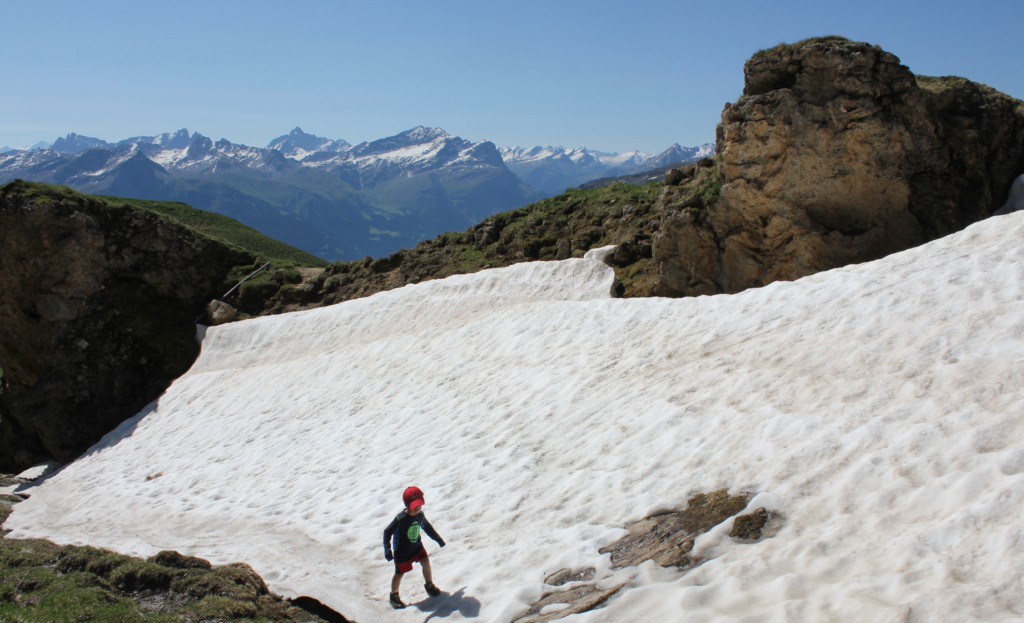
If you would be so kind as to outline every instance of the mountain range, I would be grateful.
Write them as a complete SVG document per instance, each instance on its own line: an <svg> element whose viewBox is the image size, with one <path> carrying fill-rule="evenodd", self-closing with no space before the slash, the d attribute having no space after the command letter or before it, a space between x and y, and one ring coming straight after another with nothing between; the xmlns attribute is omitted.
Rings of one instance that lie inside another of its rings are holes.
<svg viewBox="0 0 1024 623"><path fill-rule="evenodd" d="M604 152L582 148L567 149L563 147L540 146L527 149L519 147L503 148L500 151L506 166L532 187L549 195L558 194L569 188L600 178L633 175L668 165L683 162L690 162L714 154L715 147L712 142L696 147L682 147L677 143L655 156L639 151L632 151L621 154Z"/></svg>
<svg viewBox="0 0 1024 623"><path fill-rule="evenodd" d="M71 133L48 146L0 153L0 183L15 179L64 184L84 192L144 199L181 201L202 209L226 215L327 260L352 260L368 255L380 257L447 230L462 230L494 213L518 207L594 178L652 169L667 162L699 157L714 147L682 148L677 144L655 157L635 150L622 155L589 150L548 147L498 149L491 141L471 142L438 129L420 126L390 137L354 145L344 140L319 137L296 128L261 148L212 139L185 129L153 136L137 136L113 142Z"/></svg>

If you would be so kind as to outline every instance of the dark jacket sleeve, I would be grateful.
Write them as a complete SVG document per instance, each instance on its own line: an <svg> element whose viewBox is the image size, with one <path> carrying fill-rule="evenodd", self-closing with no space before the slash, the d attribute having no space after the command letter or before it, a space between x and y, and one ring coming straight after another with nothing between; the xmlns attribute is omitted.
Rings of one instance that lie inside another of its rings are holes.
<svg viewBox="0 0 1024 623"><path fill-rule="evenodd" d="M386 560L390 561L393 559L392 544L392 538L398 527L399 521L397 516L385 529L383 535L383 542Z"/></svg>
<svg viewBox="0 0 1024 623"><path fill-rule="evenodd" d="M445 542L438 534L434 529L428 520L424 516L423 521L423 525L426 532L430 537L442 547L445 547Z"/></svg>

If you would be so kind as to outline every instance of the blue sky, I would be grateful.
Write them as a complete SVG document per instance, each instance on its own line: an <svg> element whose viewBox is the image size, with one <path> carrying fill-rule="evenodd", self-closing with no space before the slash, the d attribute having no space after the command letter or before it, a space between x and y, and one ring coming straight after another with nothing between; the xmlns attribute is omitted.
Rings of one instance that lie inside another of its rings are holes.
<svg viewBox="0 0 1024 623"><path fill-rule="evenodd" d="M593 1L441 2L216 2L4 2L0 64L0 145L22 146L74 132L110 140L187 128L213 138L260 146L298 125L309 133L356 142L384 137L420 125L434 126L471 140L491 140L497 144L586 146L607 151L661 151L674 142L689 146L711 141L724 104L742 93L742 64L755 50L816 35L837 34L883 46L917 74L962 75L1024 99L1020 44L1024 2L784 2Z"/></svg>

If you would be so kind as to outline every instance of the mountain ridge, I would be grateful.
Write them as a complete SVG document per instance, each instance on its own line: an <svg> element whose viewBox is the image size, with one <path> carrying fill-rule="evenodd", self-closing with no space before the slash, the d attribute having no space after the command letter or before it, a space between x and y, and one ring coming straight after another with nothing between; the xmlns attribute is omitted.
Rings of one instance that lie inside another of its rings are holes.
<svg viewBox="0 0 1024 623"><path fill-rule="evenodd" d="M622 154L603 152L582 147L567 149L563 147L539 146L529 148L515 147L499 149L507 166L531 186L551 195L558 194L565 190L602 178L635 175L675 163L688 163L714 154L714 143L708 143L695 147L683 147L676 143L660 153L653 155L638 151L626 152Z"/></svg>
<svg viewBox="0 0 1024 623"><path fill-rule="evenodd" d="M0 183L16 179L65 184L87 193L124 195L142 199L183 201L196 207L230 216L288 243L328 260L387 255L445 230L464 228L495 212L526 204L542 196L507 170L493 142L470 142L438 129L420 126L399 134L353 146L346 142L308 135L299 128L270 142L275 148L252 147L181 130L154 136L135 137L114 143L72 133L58 140L53 149L0 153Z"/></svg>

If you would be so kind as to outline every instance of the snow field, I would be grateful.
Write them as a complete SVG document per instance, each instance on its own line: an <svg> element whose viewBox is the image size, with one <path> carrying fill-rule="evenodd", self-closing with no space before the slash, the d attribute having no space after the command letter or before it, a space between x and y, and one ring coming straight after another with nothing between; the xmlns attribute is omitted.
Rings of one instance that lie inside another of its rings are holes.
<svg viewBox="0 0 1024 623"><path fill-rule="evenodd" d="M426 514L449 545L441 551L428 539L437 585L454 594L437 613L450 620L510 621L542 594L544 576L561 568L597 567L599 587L626 586L601 609L572 617L573 621L1003 621L1024 619L1024 249L1024 217L1017 214L985 220L963 232L901 254L735 295L681 299L611 299L612 269L590 259L526 264L412 286L327 308L208 328L200 358L158 401L31 492L6 523L13 536L98 545L142 556L169 548L222 563L247 561L280 593L312 595L356 621L420 621L436 604L392 612L386 602L392 566L382 559L381 531L401 508L400 491L413 483L426 491ZM691 494L722 488L756 493L748 510L764 506L781 517L778 534L751 545L728 538L731 519L698 539L693 551L707 562L684 574L649 563L613 573L598 549L623 535L623 523L684 505ZM402 583L406 601L425 600L418 569Z"/></svg>

